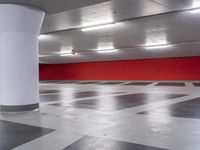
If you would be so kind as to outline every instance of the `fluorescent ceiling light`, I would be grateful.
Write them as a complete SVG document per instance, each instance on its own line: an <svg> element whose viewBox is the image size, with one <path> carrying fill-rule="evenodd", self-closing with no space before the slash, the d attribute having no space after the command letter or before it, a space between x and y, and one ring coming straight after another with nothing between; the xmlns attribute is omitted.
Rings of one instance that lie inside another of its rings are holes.
<svg viewBox="0 0 200 150"><path fill-rule="evenodd" d="M60 53L60 56L74 56L76 54L68 53Z"/></svg>
<svg viewBox="0 0 200 150"><path fill-rule="evenodd" d="M62 50L57 54L60 54L60 56L73 56L77 54L75 51L76 50L69 50L65 49L67 50Z"/></svg>
<svg viewBox="0 0 200 150"><path fill-rule="evenodd" d="M194 10L190 10L190 13L194 14L199 13L200 13L200 9L192 9Z"/></svg>
<svg viewBox="0 0 200 150"><path fill-rule="evenodd" d="M108 28L114 27L115 24L114 23L110 24L102 25L90 27L83 28L80 30L85 32L86 31L98 30Z"/></svg>
<svg viewBox="0 0 200 150"><path fill-rule="evenodd" d="M97 53L111 53L119 51L116 49L111 49L113 50L98 50Z"/></svg>
<svg viewBox="0 0 200 150"><path fill-rule="evenodd" d="M43 35L39 35L38 39L39 37L39 39L43 39L47 37L47 35L45 34L41 34Z"/></svg>
<svg viewBox="0 0 200 150"><path fill-rule="evenodd" d="M59 53L60 55L61 56L73 56L77 54L73 54L70 52L63 52Z"/></svg>
<svg viewBox="0 0 200 150"><path fill-rule="evenodd" d="M148 46L144 48L146 49L160 49L172 47L172 45L158 45L156 46Z"/></svg>
<svg viewBox="0 0 200 150"><path fill-rule="evenodd" d="M200 7L200 3L199 0L192 0L194 1L192 5L192 8L196 8Z"/></svg>
<svg viewBox="0 0 200 150"><path fill-rule="evenodd" d="M51 56L52 55L39 55L39 58Z"/></svg>
<svg viewBox="0 0 200 150"><path fill-rule="evenodd" d="M111 50L115 49L113 45L109 46L102 46L104 47L100 46L97 50L97 51L106 50Z"/></svg>

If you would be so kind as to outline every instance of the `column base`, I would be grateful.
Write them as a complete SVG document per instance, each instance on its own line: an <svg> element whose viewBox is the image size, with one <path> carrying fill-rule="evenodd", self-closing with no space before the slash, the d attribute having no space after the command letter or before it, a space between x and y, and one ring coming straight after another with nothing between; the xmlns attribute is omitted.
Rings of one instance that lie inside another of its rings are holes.
<svg viewBox="0 0 200 150"><path fill-rule="evenodd" d="M26 105L12 106L4 105L0 105L0 108L1 112L16 112L25 111L29 111L34 110L39 108L39 103L35 103L37 104Z"/></svg>

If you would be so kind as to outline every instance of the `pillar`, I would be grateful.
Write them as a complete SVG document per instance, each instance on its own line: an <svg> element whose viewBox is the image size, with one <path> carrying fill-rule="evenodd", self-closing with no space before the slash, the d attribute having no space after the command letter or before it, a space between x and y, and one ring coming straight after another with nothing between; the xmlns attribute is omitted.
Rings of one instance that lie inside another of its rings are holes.
<svg viewBox="0 0 200 150"><path fill-rule="evenodd" d="M45 14L44 12L38 9L27 6L14 4L0 4L0 108L2 112L8 112L25 111L37 109L39 108L39 79L38 66L39 62L38 53L38 38L42 24Z"/></svg>

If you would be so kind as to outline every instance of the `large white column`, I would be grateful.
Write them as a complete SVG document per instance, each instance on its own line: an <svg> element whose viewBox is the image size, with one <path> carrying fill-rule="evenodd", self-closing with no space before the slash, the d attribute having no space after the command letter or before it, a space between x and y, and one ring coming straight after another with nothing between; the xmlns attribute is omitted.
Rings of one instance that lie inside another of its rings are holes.
<svg viewBox="0 0 200 150"><path fill-rule="evenodd" d="M33 110L39 107L39 77L38 68L38 37L42 24L45 14L44 12L38 9L27 6L12 4L0 4L0 105L1 111L5 112Z"/></svg>

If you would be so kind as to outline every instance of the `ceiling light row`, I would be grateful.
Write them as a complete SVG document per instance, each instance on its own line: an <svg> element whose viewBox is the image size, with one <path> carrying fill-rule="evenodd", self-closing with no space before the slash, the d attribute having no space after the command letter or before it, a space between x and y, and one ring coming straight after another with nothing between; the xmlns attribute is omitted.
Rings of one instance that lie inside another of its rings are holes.
<svg viewBox="0 0 200 150"><path fill-rule="evenodd" d="M109 28L113 27L117 24L113 23L108 24L96 26L83 28L80 30L84 32L88 31L97 30ZM114 47L105 49L101 48L96 50L97 53L113 53L119 51L118 49L114 49ZM160 45L149 46L147 45L143 47L146 49L161 49L170 47L173 45L166 45L168 44L162 45L158 44ZM64 50L66 51L62 51L58 54L61 56L73 56L77 54L78 53L73 50L72 52L68 50L69 51ZM41 35L40 34L39 39L43 39L48 37L48 35L47 35L43 34L45 35Z"/></svg>
<svg viewBox="0 0 200 150"><path fill-rule="evenodd" d="M111 49L107 50L99 50L93 52L102 53L113 53L119 51L118 49ZM78 54L77 52L73 53L67 52L60 52L60 54L59 52L60 56L74 56Z"/></svg>
<svg viewBox="0 0 200 150"><path fill-rule="evenodd" d="M166 44L164 45L160 45L150 46L146 46L145 49L163 49L172 47L174 45Z"/></svg>
<svg viewBox="0 0 200 150"><path fill-rule="evenodd" d="M199 13L200 13L200 9L192 9L194 10L190 10L190 13L194 14Z"/></svg>
<svg viewBox="0 0 200 150"><path fill-rule="evenodd" d="M81 31L85 32L89 31L98 30L109 28L115 27L118 23L108 23L106 24L93 26L89 27L81 28ZM198 3L198 8L195 4L193 7L194 9L188 11L191 13L195 14L196 13L200 13L200 9L199 6L200 8L200 3ZM43 39L48 37L47 36L46 34L41 34L43 35L39 35L39 39Z"/></svg>
<svg viewBox="0 0 200 150"><path fill-rule="evenodd" d="M110 28L114 27L116 24L114 23L109 23L111 24L107 24L95 26L83 28L82 27L81 31L85 32L89 31L98 30Z"/></svg>
<svg viewBox="0 0 200 150"><path fill-rule="evenodd" d="M164 49L169 48L174 46L172 45L159 45L155 46L146 46L145 49L149 50ZM107 50L98 50L94 52L101 53L114 53L120 51L117 49L111 49ZM73 56L77 55L77 51L76 53L68 53L70 52L66 53L61 52L60 55L63 56Z"/></svg>

